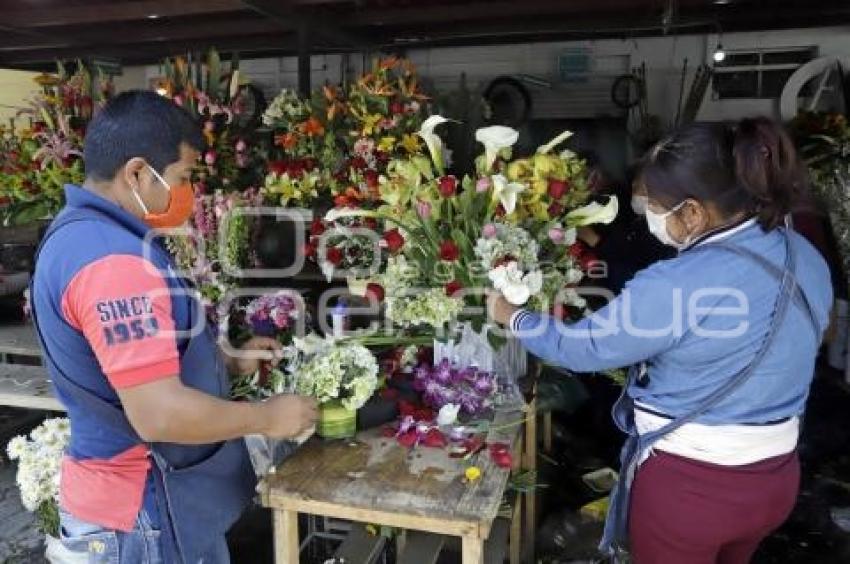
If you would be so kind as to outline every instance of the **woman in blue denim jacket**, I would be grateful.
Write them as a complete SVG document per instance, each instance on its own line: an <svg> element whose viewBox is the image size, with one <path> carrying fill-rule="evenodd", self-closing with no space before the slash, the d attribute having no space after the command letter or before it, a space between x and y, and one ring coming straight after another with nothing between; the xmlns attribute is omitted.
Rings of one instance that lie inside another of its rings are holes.
<svg viewBox="0 0 850 564"><path fill-rule="evenodd" d="M799 484L799 465L796 449L800 423L813 374L816 354L828 321L833 296L828 267L819 253L789 226L785 216L805 197L806 176L787 133L772 121L760 117L735 124L693 124L677 131L654 147L643 161L638 180L647 195L646 217L649 228L661 242L679 249L679 255L640 271L607 306L573 325L514 307L500 297L490 297L490 316L509 327L532 355L579 373L635 365L614 416L629 436L622 458L621 479L614 496L602 548L616 555L627 537L636 564L747 563L762 539L786 520L794 504Z"/></svg>

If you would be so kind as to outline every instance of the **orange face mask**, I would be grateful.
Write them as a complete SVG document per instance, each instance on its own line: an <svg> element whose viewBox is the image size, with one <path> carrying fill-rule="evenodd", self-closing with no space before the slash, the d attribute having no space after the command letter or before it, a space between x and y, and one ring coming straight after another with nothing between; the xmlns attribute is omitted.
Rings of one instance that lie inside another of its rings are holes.
<svg viewBox="0 0 850 564"><path fill-rule="evenodd" d="M187 221L192 214L194 205L194 191L190 182L186 181L177 186L171 187L156 170L148 165L148 167L153 174L169 191L169 203L167 208L164 212L157 214L151 214L137 191L133 189L134 196L145 214L141 219L151 227L163 229L180 227Z"/></svg>

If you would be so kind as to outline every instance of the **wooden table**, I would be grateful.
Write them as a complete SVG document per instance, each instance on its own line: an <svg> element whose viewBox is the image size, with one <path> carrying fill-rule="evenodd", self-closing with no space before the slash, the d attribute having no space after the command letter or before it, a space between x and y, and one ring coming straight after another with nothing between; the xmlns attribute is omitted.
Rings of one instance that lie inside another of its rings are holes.
<svg viewBox="0 0 850 564"><path fill-rule="evenodd" d="M34 326L31 324L13 323L15 324L4 324L0 325L0 359L5 355L13 355L37 357L41 357L41 352Z"/></svg>
<svg viewBox="0 0 850 564"><path fill-rule="evenodd" d="M31 366L12 364L0 364L0 405L51 411L65 411L64 407L53 394L45 368L41 366Z"/></svg>
<svg viewBox="0 0 850 564"><path fill-rule="evenodd" d="M64 411L65 409L53 394L45 367L20 364L12 364L5 362L10 355L40 359L41 353L34 326L30 324L0 324L0 405L52 411Z"/></svg>
<svg viewBox="0 0 850 564"><path fill-rule="evenodd" d="M446 450L421 447L410 449L403 448L392 438L384 438L379 428L359 433L353 441L329 441L313 438L260 483L263 504L274 511L275 554L277 564L297 564L299 560L298 513L304 513L406 529L462 537L463 564L482 564L484 545L502 503L510 471L494 465L486 449L467 461L450 458ZM491 430L487 440L510 443L517 452L522 442L521 424ZM527 416L523 411L497 412L493 427L524 420ZM466 466L477 465L482 471L482 478L470 484L463 482ZM517 466L522 457L515 454Z"/></svg>

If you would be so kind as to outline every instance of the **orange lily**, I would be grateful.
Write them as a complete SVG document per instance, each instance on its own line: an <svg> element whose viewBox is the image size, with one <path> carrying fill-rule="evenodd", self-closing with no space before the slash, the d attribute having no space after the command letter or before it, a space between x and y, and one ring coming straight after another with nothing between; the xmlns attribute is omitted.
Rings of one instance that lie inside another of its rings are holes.
<svg viewBox="0 0 850 564"><path fill-rule="evenodd" d="M391 56L384 59L380 60L378 65L381 70L389 70L395 68L399 63L399 58L395 56Z"/></svg>
<svg viewBox="0 0 850 564"><path fill-rule="evenodd" d="M282 135L276 135L274 140L274 144L283 148L289 150L295 147L297 143L297 138L296 134L289 132L291 133L280 134Z"/></svg>
<svg viewBox="0 0 850 564"><path fill-rule="evenodd" d="M306 135L311 136L319 136L323 135L325 131L323 126L319 120L315 116L311 116L310 118L298 126L299 130Z"/></svg>

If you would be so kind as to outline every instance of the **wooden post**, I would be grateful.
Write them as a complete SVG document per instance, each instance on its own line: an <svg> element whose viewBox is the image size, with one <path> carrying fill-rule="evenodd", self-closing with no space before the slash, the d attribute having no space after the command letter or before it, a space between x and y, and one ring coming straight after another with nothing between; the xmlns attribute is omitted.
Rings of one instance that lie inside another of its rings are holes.
<svg viewBox="0 0 850 564"><path fill-rule="evenodd" d="M297 45L298 67L298 84L299 92L304 98L309 98L311 91L311 63L310 34L308 19L305 17L298 22L297 29Z"/></svg>
<svg viewBox="0 0 850 564"><path fill-rule="evenodd" d="M476 536L464 536L462 539L462 564L483 564L483 554L484 540Z"/></svg>
<svg viewBox="0 0 850 564"><path fill-rule="evenodd" d="M275 564L299 564L299 554L298 513L294 511L284 510L274 510L274 517Z"/></svg>
<svg viewBox="0 0 850 564"><path fill-rule="evenodd" d="M534 396L528 407L528 412L525 427L525 451L523 463L523 469L527 471L536 471L537 443L537 386L535 382L533 392ZM523 495L525 507L525 519L523 553L523 561L530 562L535 562L535 542L537 509L534 489Z"/></svg>

